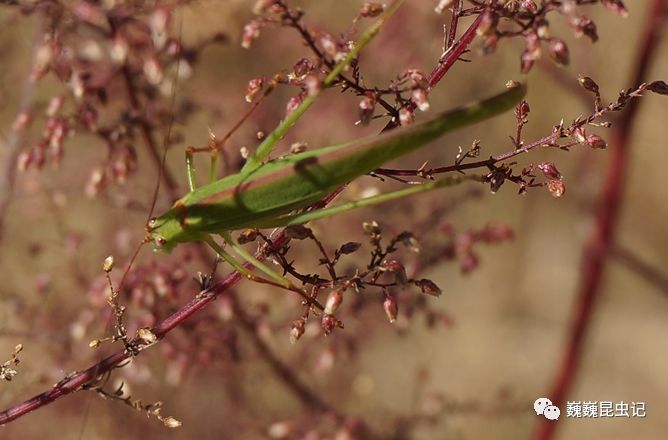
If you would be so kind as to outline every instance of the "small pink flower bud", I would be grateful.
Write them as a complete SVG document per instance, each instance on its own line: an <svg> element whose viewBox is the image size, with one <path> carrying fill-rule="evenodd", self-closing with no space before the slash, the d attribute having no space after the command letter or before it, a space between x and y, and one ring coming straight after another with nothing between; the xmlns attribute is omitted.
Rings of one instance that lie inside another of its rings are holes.
<svg viewBox="0 0 668 440"><path fill-rule="evenodd" d="M254 78L249 81L246 86L246 90L245 99L248 103L252 102L256 95L262 90L264 83L264 78L258 77L259 78Z"/></svg>
<svg viewBox="0 0 668 440"><path fill-rule="evenodd" d="M365 18L370 18L375 17L379 15L384 11L384 7L382 4L373 2L365 2L360 9L359 16Z"/></svg>
<svg viewBox="0 0 668 440"><path fill-rule="evenodd" d="M601 3L607 8L618 15L624 18L628 17L628 11L622 0L601 0Z"/></svg>
<svg viewBox="0 0 668 440"><path fill-rule="evenodd" d="M414 112L405 107L402 107L399 112L399 119L401 126L406 126L412 124L414 121Z"/></svg>
<svg viewBox="0 0 668 440"><path fill-rule="evenodd" d="M312 71L314 67L310 61L306 58L302 58L296 62L293 67L294 72L297 77L301 77Z"/></svg>
<svg viewBox="0 0 668 440"><path fill-rule="evenodd" d="M372 94L366 94L362 99L359 104L360 116L360 121L362 125L368 125L372 118L376 102L375 96Z"/></svg>
<svg viewBox="0 0 668 440"><path fill-rule="evenodd" d="M292 113L300 106L303 101L304 95L300 93L300 94L297 95L291 98L286 105L286 116L288 116Z"/></svg>
<svg viewBox="0 0 668 440"><path fill-rule="evenodd" d="M381 270L395 274L395 276L397 283L402 285L407 282L407 276L403 264L399 261L395 259L390 259L382 262L380 266Z"/></svg>
<svg viewBox="0 0 668 440"><path fill-rule="evenodd" d="M544 162L538 165L539 169L547 179L561 179L562 176L553 163L549 162Z"/></svg>
<svg viewBox="0 0 668 440"><path fill-rule="evenodd" d="M596 134L589 134L586 138L586 144L592 148L597 149L603 149L607 148L607 142L600 136Z"/></svg>
<svg viewBox="0 0 668 440"><path fill-rule="evenodd" d="M295 344L301 337L305 331L306 322L303 318L299 318L292 323L290 334L290 343Z"/></svg>
<svg viewBox="0 0 668 440"><path fill-rule="evenodd" d="M569 51L567 46L563 40L556 38L550 38L548 45L548 52L551 57L558 63L562 65L568 65L570 60Z"/></svg>
<svg viewBox="0 0 668 440"><path fill-rule="evenodd" d="M522 0L520 5L522 9L530 13L535 13L539 10L536 4L533 0Z"/></svg>
<svg viewBox="0 0 668 440"><path fill-rule="evenodd" d="M250 49L252 42L259 38L262 25L258 20L252 20L246 24L243 29L242 36L241 46L245 49Z"/></svg>
<svg viewBox="0 0 668 440"><path fill-rule="evenodd" d="M398 313L398 304L394 296L388 294L385 298L383 305L384 310L391 324L396 321Z"/></svg>
<svg viewBox="0 0 668 440"><path fill-rule="evenodd" d="M326 303L324 313L328 315L334 315L337 310L341 304L343 299L343 295L341 290L336 289L329 293Z"/></svg>
<svg viewBox="0 0 668 440"><path fill-rule="evenodd" d="M586 138L586 132L583 127L577 127L573 132L573 136L575 140L579 143L586 143L587 136Z"/></svg>
<svg viewBox="0 0 668 440"><path fill-rule="evenodd" d="M563 181L559 179L555 179L553 180L548 180L547 185L547 187L550 193L551 193L553 197L558 198L562 196L565 192L565 185Z"/></svg>
<svg viewBox="0 0 668 440"><path fill-rule="evenodd" d="M414 103L415 103L419 110L424 112L430 109L430 104L428 98L428 94L426 90L420 87L417 87L412 90L412 99Z"/></svg>
<svg viewBox="0 0 668 440"><path fill-rule="evenodd" d="M327 314L322 314L321 326L325 334L325 335L329 335L337 326L338 322L334 316Z"/></svg>

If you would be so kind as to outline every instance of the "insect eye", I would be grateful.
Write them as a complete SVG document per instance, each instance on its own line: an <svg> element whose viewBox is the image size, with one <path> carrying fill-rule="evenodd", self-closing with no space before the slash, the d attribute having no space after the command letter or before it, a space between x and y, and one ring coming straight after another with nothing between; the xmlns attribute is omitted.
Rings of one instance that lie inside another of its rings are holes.
<svg viewBox="0 0 668 440"><path fill-rule="evenodd" d="M150 219L148 223L148 228L151 230L156 229L157 225L157 218L154 217Z"/></svg>
<svg viewBox="0 0 668 440"><path fill-rule="evenodd" d="M156 246L159 247L163 247L167 242L167 240L163 237L158 237L160 236L156 237L154 241Z"/></svg>

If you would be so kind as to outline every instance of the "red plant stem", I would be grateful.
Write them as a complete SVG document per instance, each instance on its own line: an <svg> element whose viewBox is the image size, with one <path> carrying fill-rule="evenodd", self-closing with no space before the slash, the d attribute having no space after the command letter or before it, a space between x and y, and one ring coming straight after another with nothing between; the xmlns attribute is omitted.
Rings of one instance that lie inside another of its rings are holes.
<svg viewBox="0 0 668 440"><path fill-rule="evenodd" d="M484 14L479 14L464 33L454 45L447 49L447 51L439 63L433 70L429 76L428 81L430 88L432 88L439 83L443 77L466 50L476 36L476 33ZM412 109L415 109L415 104L412 102ZM456 27L450 30L455 31Z"/></svg>
<svg viewBox="0 0 668 440"><path fill-rule="evenodd" d="M112 369L131 357L131 353L121 350L105 358L96 364L83 371L75 373L58 383L51 389L0 413L0 426L7 423L54 401L59 398L81 389L84 385L93 381L106 372ZM153 334L159 339L161 339L188 318L205 307L220 295L243 278L239 272L234 271L223 280L217 283L208 290L203 292L176 312L156 325L152 330ZM273 242L276 247L283 247L289 240L284 234L280 234ZM247 262L244 266L250 269L254 267ZM256 257L263 258L259 253Z"/></svg>
<svg viewBox="0 0 668 440"><path fill-rule="evenodd" d="M615 131L611 147L612 156L600 201L594 230L584 250L579 291L574 310L567 345L562 356L561 365L556 375L552 390L548 396L556 406L563 408L569 391L574 382L581 359L587 331L591 322L597 299L600 295L606 261L615 240L615 231L622 204L622 199L629 163L630 144L633 125L639 106L639 100L633 100L622 116ZM660 29L663 22L668 0L654 0L650 8L644 35L641 41L640 53L633 79L634 84L640 83L644 78L658 46ZM558 424L541 416L533 438L537 440L548 440L553 438Z"/></svg>
<svg viewBox="0 0 668 440"><path fill-rule="evenodd" d="M430 89L436 86L442 79L449 70L467 49L475 37L478 28L482 19L482 15L480 13L454 45L447 48L445 54L441 56L439 62L432 71L427 79L428 84ZM395 128L400 125L400 121L396 118L388 123L382 131L387 131ZM405 107L410 111L414 111L417 106L412 100ZM456 26L450 31L452 32L456 30Z"/></svg>

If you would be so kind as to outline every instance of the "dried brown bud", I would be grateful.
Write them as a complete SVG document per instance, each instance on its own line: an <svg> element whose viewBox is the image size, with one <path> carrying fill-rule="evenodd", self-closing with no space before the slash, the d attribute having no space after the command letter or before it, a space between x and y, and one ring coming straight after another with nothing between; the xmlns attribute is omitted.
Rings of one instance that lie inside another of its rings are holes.
<svg viewBox="0 0 668 440"><path fill-rule="evenodd" d="M365 18L370 18L375 17L379 15L384 11L384 7L382 4L373 2L365 2L360 9L359 16Z"/></svg>
<svg viewBox="0 0 668 440"><path fill-rule="evenodd" d="M306 58L302 58L296 62L293 67L293 71L296 76L301 77L312 71L314 67L310 61Z"/></svg>
<svg viewBox="0 0 668 440"><path fill-rule="evenodd" d="M285 229L285 233L286 237L298 240L302 240L308 238L312 236L312 231L307 227L303 225L291 225Z"/></svg>
<svg viewBox="0 0 668 440"><path fill-rule="evenodd" d="M148 344L154 344L158 339L156 335L152 332L150 328L140 328L137 332L137 336Z"/></svg>
<svg viewBox="0 0 668 440"><path fill-rule="evenodd" d="M114 265L114 258L113 256L110 256L106 257L103 263L103 268L104 272L109 273L113 269Z"/></svg>
<svg viewBox="0 0 668 440"><path fill-rule="evenodd" d="M442 290L432 281L428 279L421 279L414 282L417 287L420 288L421 292L429 295L438 297L442 294Z"/></svg>
<svg viewBox="0 0 668 440"><path fill-rule="evenodd" d="M548 180L547 187L549 191L553 197L558 198L562 196L565 192L565 185L563 180L557 179L552 180Z"/></svg>
<svg viewBox="0 0 668 440"><path fill-rule="evenodd" d="M365 232L370 235L379 235L382 231L382 230L379 225L376 221L373 221L369 222L363 222L362 226Z"/></svg>
<svg viewBox="0 0 668 440"><path fill-rule="evenodd" d="M321 326L325 334L325 335L329 335L337 326L338 322L334 316L327 314L322 314Z"/></svg>
<svg viewBox="0 0 668 440"><path fill-rule="evenodd" d="M562 176L553 163L549 162L544 162L538 165L539 169L547 179L561 179Z"/></svg>
<svg viewBox="0 0 668 440"><path fill-rule="evenodd" d="M362 99L359 104L360 114L360 121L362 125L368 125L372 118L376 102L375 95L371 94L366 94Z"/></svg>
<svg viewBox="0 0 668 440"><path fill-rule="evenodd" d="M394 296L388 294L385 298L383 305L384 310L391 324L396 321L398 313L398 304Z"/></svg>
<svg viewBox="0 0 668 440"><path fill-rule="evenodd" d="M598 95L599 93L599 87L595 81L591 78L586 76L579 76L578 79L579 84L586 90L596 94Z"/></svg>
<svg viewBox="0 0 668 440"><path fill-rule="evenodd" d="M348 242L344 244L339 248L339 253L342 254L351 254L355 252L360 249L361 245L361 243L355 242Z"/></svg>
<svg viewBox="0 0 668 440"><path fill-rule="evenodd" d="M163 423L165 427L170 428L177 428L181 426L182 426L182 422L177 419L173 417L170 416L163 419L162 420Z"/></svg>
<svg viewBox="0 0 668 440"><path fill-rule="evenodd" d="M567 46L563 40L556 38L550 38L548 45L548 52L552 59L558 63L562 65L568 65L570 60L569 51Z"/></svg>
<svg viewBox="0 0 668 440"><path fill-rule="evenodd" d="M255 229L245 229L240 233L238 238L237 240L239 244L246 244L255 241L258 235L258 231Z"/></svg>
<svg viewBox="0 0 668 440"><path fill-rule="evenodd" d="M654 81L647 85L647 90L648 90L655 93L663 95L668 95L668 85L666 82L662 81Z"/></svg>
<svg viewBox="0 0 668 440"><path fill-rule="evenodd" d="M607 142L600 136L596 134L590 134L586 136L586 144L592 148L597 149L603 149L607 148Z"/></svg>
<svg viewBox="0 0 668 440"><path fill-rule="evenodd" d="M401 285L405 284L407 281L407 276L403 264L399 261L395 259L388 259L390 260L385 260L381 263L380 268L383 271L389 272L395 274L396 282Z"/></svg>
<svg viewBox="0 0 668 440"><path fill-rule="evenodd" d="M292 323L290 334L290 343L295 344L301 337L305 331L306 322L303 318L299 318Z"/></svg>

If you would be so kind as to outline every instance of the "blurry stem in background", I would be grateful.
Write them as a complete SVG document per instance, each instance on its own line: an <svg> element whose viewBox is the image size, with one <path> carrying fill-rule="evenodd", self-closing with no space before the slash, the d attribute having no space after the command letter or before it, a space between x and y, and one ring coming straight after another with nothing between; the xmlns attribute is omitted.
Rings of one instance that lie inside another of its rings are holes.
<svg viewBox="0 0 668 440"><path fill-rule="evenodd" d="M646 281L656 288L660 290L665 294L668 294L668 274L652 266L628 249L619 246L615 246L610 249L610 257L644 279Z"/></svg>
<svg viewBox="0 0 668 440"><path fill-rule="evenodd" d="M562 357L561 364L556 374L551 392L547 395L557 407L563 408L568 394L574 383L582 355L587 331L590 325L597 299L600 294L607 257L610 256L615 240L615 231L619 216L629 163L631 136L635 119L638 113L639 101L634 100L622 115L614 131L610 147L611 158L605 183L598 201L598 207L593 231L583 252L580 283L571 321L568 338ZM631 83L639 84L645 79L648 68L656 53L660 38L660 31L665 19L665 14L668 7L668 0L653 0L650 5L633 77ZM551 440L554 436L557 425L554 421L541 417L533 436L534 440Z"/></svg>

